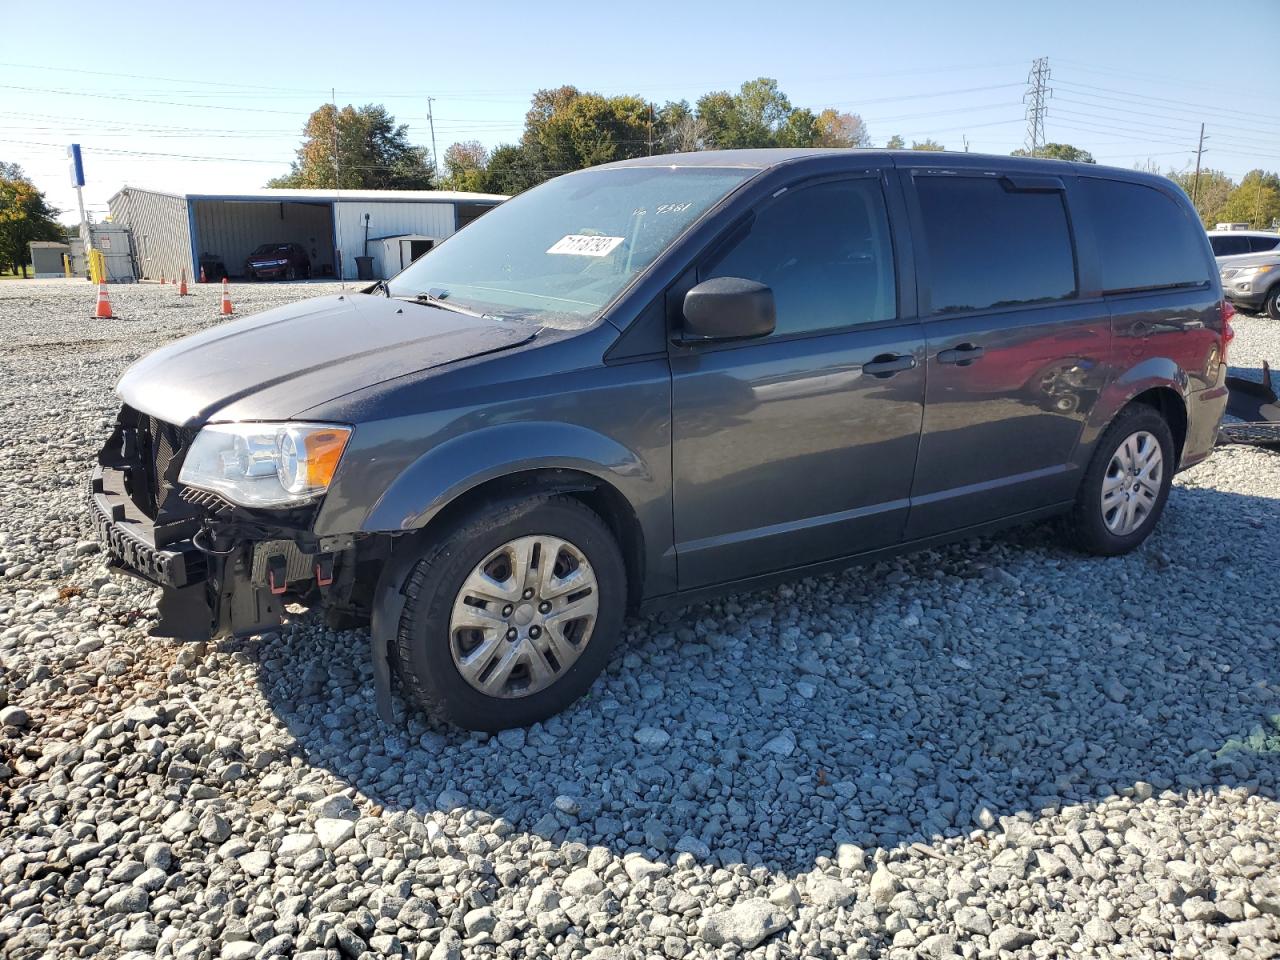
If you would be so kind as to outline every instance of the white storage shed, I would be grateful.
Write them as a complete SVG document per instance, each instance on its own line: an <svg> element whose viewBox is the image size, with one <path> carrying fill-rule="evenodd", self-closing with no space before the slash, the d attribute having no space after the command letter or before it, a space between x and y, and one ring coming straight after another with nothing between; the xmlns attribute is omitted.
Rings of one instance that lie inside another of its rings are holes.
<svg viewBox="0 0 1280 960"><path fill-rule="evenodd" d="M174 278L184 269L191 279L198 278L202 260L212 273L218 261L232 277L243 275L246 257L261 244L288 242L301 243L310 258L313 277L357 278L356 256L363 256L365 236L373 237L404 236L438 243L507 198L501 195L445 191L400 191L265 189L233 194L192 193L176 194L126 186L109 200L113 222L129 228L139 275L145 279Z"/></svg>

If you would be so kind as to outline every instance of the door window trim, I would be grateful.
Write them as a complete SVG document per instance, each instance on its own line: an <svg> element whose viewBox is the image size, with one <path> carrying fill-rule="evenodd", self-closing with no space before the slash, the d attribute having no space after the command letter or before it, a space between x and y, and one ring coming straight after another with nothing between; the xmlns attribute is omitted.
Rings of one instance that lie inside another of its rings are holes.
<svg viewBox="0 0 1280 960"><path fill-rule="evenodd" d="M760 211L777 202L794 190L831 183L873 180L878 182L889 231L889 245L893 268L894 317L879 321L859 323L737 340L711 341L684 341L680 339L680 330L672 321L674 311L669 311L667 336L669 350L684 355L695 352L702 353L848 334L853 332L879 330L919 323L919 317L903 316L902 273L900 269L903 247L900 229L888 191L893 189L892 168L883 167L812 175L783 184L728 225L695 256L682 276L693 270L694 284L712 259L723 252L726 244L734 242L738 233L749 234ZM678 280L672 289L680 285Z"/></svg>

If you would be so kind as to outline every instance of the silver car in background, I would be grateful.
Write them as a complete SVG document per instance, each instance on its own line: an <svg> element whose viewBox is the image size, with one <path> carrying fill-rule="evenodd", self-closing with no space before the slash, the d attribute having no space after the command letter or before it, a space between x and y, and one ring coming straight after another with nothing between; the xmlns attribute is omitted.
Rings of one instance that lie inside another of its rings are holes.
<svg viewBox="0 0 1280 960"><path fill-rule="evenodd" d="M1273 320L1280 321L1280 247L1273 252L1217 258L1224 295L1236 306L1252 312L1261 312Z"/></svg>

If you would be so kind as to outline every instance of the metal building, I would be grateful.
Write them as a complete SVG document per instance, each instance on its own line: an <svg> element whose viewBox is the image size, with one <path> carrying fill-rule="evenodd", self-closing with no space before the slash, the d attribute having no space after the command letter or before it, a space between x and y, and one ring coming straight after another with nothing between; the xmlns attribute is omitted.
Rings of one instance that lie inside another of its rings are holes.
<svg viewBox="0 0 1280 960"><path fill-rule="evenodd" d="M176 194L126 186L108 200L113 223L129 227L138 274L143 279L177 278L183 269L192 280L199 276L201 261L221 260L232 277L243 275L245 258L263 243L293 242L303 245L311 259L313 277L357 277L356 257L365 255L365 237L376 266L382 265L381 246L375 251L375 237L408 236L439 242L505 199L503 195L442 191L404 191L265 189L234 194ZM395 273L390 257L385 271Z"/></svg>

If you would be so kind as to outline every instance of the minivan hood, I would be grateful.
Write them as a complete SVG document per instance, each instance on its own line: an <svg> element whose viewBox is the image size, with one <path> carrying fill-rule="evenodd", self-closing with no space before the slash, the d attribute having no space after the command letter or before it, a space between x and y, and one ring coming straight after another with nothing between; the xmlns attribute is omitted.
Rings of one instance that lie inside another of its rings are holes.
<svg viewBox="0 0 1280 960"><path fill-rule="evenodd" d="M156 350L127 368L116 389L120 397L133 408L170 423L193 426L212 420L286 420L320 403L387 380L524 343L533 338L537 328L521 323L475 318L434 307L372 295L348 294L320 297L273 309L203 331Z"/></svg>

